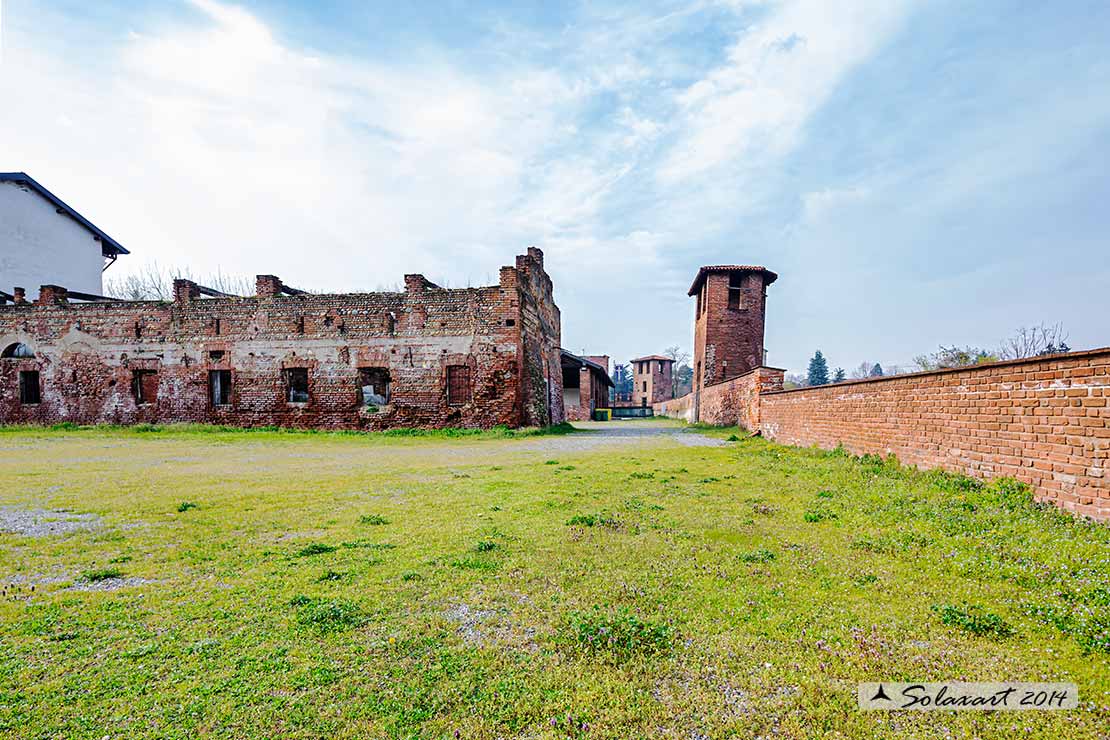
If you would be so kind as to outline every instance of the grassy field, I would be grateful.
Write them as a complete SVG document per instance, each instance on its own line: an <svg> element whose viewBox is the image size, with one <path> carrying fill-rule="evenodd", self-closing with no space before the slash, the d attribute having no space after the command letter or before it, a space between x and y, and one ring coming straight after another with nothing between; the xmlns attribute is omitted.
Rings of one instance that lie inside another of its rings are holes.
<svg viewBox="0 0 1110 740"><path fill-rule="evenodd" d="M734 430L683 432L613 439L595 430L561 435L373 436L196 430L0 430L0 600L0 735L24 738L180 737L409 738L1041 737L1106 738L1110 724L1110 530L1030 505L1023 489L907 470L889 461L783 447L758 439L726 441ZM862 713L854 705L858 680L1072 680L1080 687L1081 709L1061 712ZM647 423L628 422L610 428L650 429Z"/></svg>

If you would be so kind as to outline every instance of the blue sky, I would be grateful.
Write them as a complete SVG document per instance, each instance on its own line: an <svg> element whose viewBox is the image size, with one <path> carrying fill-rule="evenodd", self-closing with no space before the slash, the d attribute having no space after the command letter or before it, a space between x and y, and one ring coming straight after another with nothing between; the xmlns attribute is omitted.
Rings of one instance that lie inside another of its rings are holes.
<svg viewBox="0 0 1110 740"><path fill-rule="evenodd" d="M27 170L133 251L112 270L134 269L145 261L188 266L195 272L272 273L312 290L352 290L396 286L407 271L453 286L496 283L497 268L530 244L544 248L563 314L564 347L623 359L692 343L692 305L685 292L699 264L762 263L781 274L768 293L768 362L798 371L816 348L848 370L863 362L904 363L942 343L993 346L1021 325L1063 321L1075 349L1110 343L1110 3L1045 3L782 0L628 4L531 2L495 3L100 2L4 0L0 91L10 112L0 118L0 170Z"/></svg>

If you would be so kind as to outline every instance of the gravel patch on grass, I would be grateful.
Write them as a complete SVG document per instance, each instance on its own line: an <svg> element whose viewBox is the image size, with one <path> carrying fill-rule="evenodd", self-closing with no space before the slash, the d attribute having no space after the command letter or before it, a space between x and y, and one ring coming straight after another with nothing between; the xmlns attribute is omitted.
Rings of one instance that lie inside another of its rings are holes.
<svg viewBox="0 0 1110 740"><path fill-rule="evenodd" d="M451 605L442 613L446 620L457 625L457 632L464 641L472 645L485 647L495 644L511 649L533 652L538 648L535 639L536 630L532 628L525 628L510 620L508 616L492 609L484 609L476 608L464 603Z"/></svg>
<svg viewBox="0 0 1110 740"><path fill-rule="evenodd" d="M444 616L448 621L458 625L457 631L464 640L473 644L483 644L485 639L479 627L482 623L491 620L496 617L496 612L492 610L486 610L473 608L463 603L454 605L445 610Z"/></svg>
<svg viewBox="0 0 1110 740"><path fill-rule="evenodd" d="M82 580L65 590L87 592L108 592L155 583L157 581L136 577L115 577L92 581Z"/></svg>
<svg viewBox="0 0 1110 740"><path fill-rule="evenodd" d="M73 575L64 573L54 573L52 574L15 574L6 578L0 579L0 586L6 588L12 586L37 586L50 585L72 581L74 577Z"/></svg>
<svg viewBox="0 0 1110 740"><path fill-rule="evenodd" d="M43 537L97 529L101 526L101 518L94 514L79 514L60 510L26 509L3 505L0 509L0 532L15 534L26 537Z"/></svg>

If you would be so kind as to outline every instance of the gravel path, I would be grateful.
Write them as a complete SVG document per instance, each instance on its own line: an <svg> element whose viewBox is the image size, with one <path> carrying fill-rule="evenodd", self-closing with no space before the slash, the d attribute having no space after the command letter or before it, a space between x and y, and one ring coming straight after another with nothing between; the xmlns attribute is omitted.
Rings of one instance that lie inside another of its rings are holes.
<svg viewBox="0 0 1110 740"><path fill-rule="evenodd" d="M575 422L574 427L588 431L588 433L559 436L543 437L522 441L507 447L512 450L533 450L547 452L572 452L591 451L599 448L636 446L673 443L685 446L717 447L727 444L722 440L697 433L671 424L648 421L613 421L609 422Z"/></svg>

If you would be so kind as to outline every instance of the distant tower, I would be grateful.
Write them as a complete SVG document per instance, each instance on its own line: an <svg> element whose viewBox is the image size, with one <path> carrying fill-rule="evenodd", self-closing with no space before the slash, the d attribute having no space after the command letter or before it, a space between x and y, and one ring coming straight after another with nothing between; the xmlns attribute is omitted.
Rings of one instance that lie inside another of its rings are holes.
<svg viewBox="0 0 1110 740"><path fill-rule="evenodd" d="M634 383L632 397L633 404L643 407L648 407L655 403L659 403L673 399L673 359L662 355L650 355L631 360Z"/></svg>
<svg viewBox="0 0 1110 740"><path fill-rule="evenodd" d="M777 275L761 266L724 265L701 267L688 293L696 299L693 390L697 395L703 387L724 381L748 372L764 364L764 335L766 288L777 279Z"/></svg>

